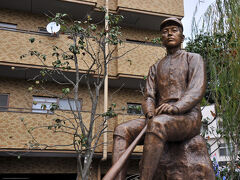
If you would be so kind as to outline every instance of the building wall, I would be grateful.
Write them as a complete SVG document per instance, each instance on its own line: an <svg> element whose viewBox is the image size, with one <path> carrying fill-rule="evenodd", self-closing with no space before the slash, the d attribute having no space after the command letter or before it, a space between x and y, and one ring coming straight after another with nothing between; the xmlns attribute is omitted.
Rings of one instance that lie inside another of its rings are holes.
<svg viewBox="0 0 240 180"><path fill-rule="evenodd" d="M66 36L61 34L58 38L41 35L32 34L31 32L37 32L39 27L45 27L48 23L45 16L37 15L22 12L3 9L0 12L0 21L3 22L17 24L17 29L22 30L26 30L25 32L1 30L0 37L0 63L5 63L8 65L16 66L16 71L12 71L14 74L18 69L18 65L26 66L26 70L34 65L43 65L38 59L32 57L28 57L21 60L20 55L27 53L29 49L34 48L50 57L45 63L50 66L52 61L54 60L51 55L52 51L52 46L56 44L61 47L66 48L71 41ZM118 60L110 64L110 78L114 76L116 77L121 76L127 77L132 75L143 76L147 75L149 67L165 54L164 49L158 46L151 45L139 42L149 39L150 40L158 36L158 32L147 30L143 30L131 28L122 28L122 40L134 40L132 41L126 41L123 45L118 48L117 56L120 56L130 50L132 50ZM26 90L31 86L36 86L33 82L10 80L9 79L5 80L1 79L0 93L10 93L10 97L9 106L13 112L9 113L2 113L4 118L12 120L12 125L5 129L2 138L5 144L1 147L16 148L16 147L23 148L24 143L30 138L27 134L20 136L23 133L22 126L18 132L19 118L24 117L26 121L30 119L38 124L44 122L51 123L51 119L56 117L53 115L46 116L42 114L23 113L18 111L31 112L32 102L32 95L46 96L44 92L39 92L35 91L29 92ZM109 93L111 97L108 104L116 103L119 109L127 104L127 102L138 103L142 103L142 94L137 90L131 90L123 89L117 93L113 93L118 89L111 89ZM82 86L80 94L82 98L83 108L84 111L90 111L89 97L86 88ZM129 119L134 119L134 116L125 116L126 112L119 111L124 114L117 117L114 121L112 120L109 126L110 130L113 130L116 125ZM61 87L57 88L52 84L48 84L48 90L51 92L46 95L48 96L61 94ZM48 131L41 139L50 141L56 138L54 136L50 136ZM97 107L99 113L103 112L103 98L101 93L100 100L101 104ZM36 43L32 44L27 40L32 37L36 38ZM6 135L10 131L10 137L17 137L15 142L13 138L9 139ZM5 120L1 122L6 124L1 127L7 127L9 122ZM89 113L85 113L84 117L89 120ZM112 142L112 135L110 132L109 137L109 141ZM83 62L80 66L82 69L86 68ZM64 143L70 142L65 137ZM101 147L99 147L97 151L101 151ZM17 108L23 108L23 110L15 109ZM109 151L111 151L111 144L109 147ZM16 129L13 132L9 129ZM53 137L48 139L47 136Z"/></svg>
<svg viewBox="0 0 240 180"><path fill-rule="evenodd" d="M9 177L6 175L11 174L27 174L26 177L29 177L29 175L34 174L65 174L63 175L70 174L75 174L76 172L76 158L70 157L26 157L22 156L18 159L16 155L11 157L0 157L0 177ZM139 165L139 159L131 160L129 162L128 175L140 174L139 173L137 168ZM96 180L97 178L97 171L99 160L100 159L94 159L91 168L90 176L89 180ZM111 166L111 161L109 158L108 160L101 163L102 166L101 171L102 169L101 174L104 175L108 171ZM17 176L18 175L13 176L16 178Z"/></svg>
<svg viewBox="0 0 240 180"><path fill-rule="evenodd" d="M46 27L47 24L46 17L40 16L31 16L31 14L7 10L0 10L0 22L3 22L17 24L18 31L13 31L1 30L0 37L0 51L2 52L0 55L0 63L11 63L14 65L24 64L30 66L35 65L40 66L44 64L36 57L29 56L23 59L20 59L20 55L27 54L30 48L47 55L47 60L43 63L48 66L52 66L52 62L56 60L52 55L53 51L53 46L57 46L67 51L69 46L72 42L67 35L60 34L59 37L52 37L44 35L37 35L30 31L38 32L38 27ZM159 36L159 32L139 30L131 28L124 28L122 31L122 38L125 42L120 46L118 47L115 56L122 56L117 62L116 61L111 63L110 74L112 76L120 76L123 74L128 75L147 76L148 68L151 65L164 55L164 49L158 46L144 43L147 37L150 40ZM83 58L89 65L92 61L88 55L79 55L79 59ZM85 62L79 61L80 69L85 70L87 69ZM32 37L36 39L34 43L30 43L29 40ZM126 39L133 40L135 41L125 41ZM97 46L96 45L93 41L93 46ZM69 63L74 67L72 62ZM28 30L23 32L20 30ZM143 41L143 43L139 43L139 41ZM122 55L126 53L126 55Z"/></svg>
<svg viewBox="0 0 240 180"><path fill-rule="evenodd" d="M42 15L29 13L27 12L17 11L6 9L0 9L0 22L10 23L15 24L17 24L17 28L22 30L37 31L38 31L38 27L46 27L47 23L48 23L47 18Z"/></svg>
<svg viewBox="0 0 240 180"><path fill-rule="evenodd" d="M54 114L34 113L32 111L33 96L58 97L62 95L61 92L62 87L52 83L42 84L38 86L35 84L24 80L4 79L0 79L0 94L9 94L9 111L3 112L0 111L0 148L26 148L29 141L32 140L30 135L21 120L23 118L29 129L33 127L44 126L48 126L53 124L53 119L59 118L59 115L63 115L67 117L72 117L71 111L58 111ZM140 116L126 115L126 110L122 112L121 108L127 106L126 102L142 103L142 93L137 90L124 89L117 92L118 89L110 89L109 94L109 104L116 103L116 112L120 114L115 118L109 120L109 131L113 131L116 125L130 119L138 118ZM42 128L38 130L34 130L33 135L38 138L39 143L51 145L57 144L61 145L73 143L70 135L59 133L54 133L46 128ZM79 94L82 101L83 119L87 125L89 124L91 105L89 102L89 97L87 89L83 86L80 89ZM103 113L103 92L101 92L98 109L98 113ZM109 133L109 152L111 151L112 137L112 133ZM74 147L70 146L71 147L52 147L48 149L71 149ZM32 91L28 91L28 87L35 85ZM96 151L101 152L102 151L101 146ZM102 118L100 117L98 123L102 122ZM41 87L42 86L47 89L47 91ZM72 98L71 93L69 98ZM100 143L103 142L101 138ZM97 129L97 124L95 128Z"/></svg>
<svg viewBox="0 0 240 180"><path fill-rule="evenodd" d="M33 96L59 97L62 95L62 87L53 83L49 83L36 85L35 82L16 79L4 79L0 78L0 94L10 94L9 99L9 110L13 110L19 112L23 111L24 112L30 111L32 107ZM143 99L143 96L139 89L134 90L132 89L126 89L111 88L109 91L109 104L114 103L117 105L116 110L124 114L127 111L121 111L122 106L126 108L127 102L136 103L141 103ZM79 97L82 101L82 111L90 111L91 105L89 102L89 96L87 88L82 84L79 91ZM98 113L101 113L103 110L103 91L102 89L100 96L98 109ZM28 90L29 87L33 87L33 90L31 91ZM69 99L73 97L70 92ZM18 110L17 108L23 108ZM14 72L16 70L13 70L13 74Z"/></svg>
<svg viewBox="0 0 240 180"><path fill-rule="evenodd" d="M16 155L11 157L0 157L0 178L3 177L9 177L6 175L10 174L24 174L28 174L24 176L28 177L32 174L44 174L45 176L49 174L61 174L65 175L70 174L76 174L76 168L77 170L76 162L76 158L74 157L29 157L21 156L18 159ZM92 165L90 169L90 175L89 179L94 180L98 179L97 178L97 167L99 159L98 161L94 159ZM18 177L19 176L15 175L14 178ZM108 169L110 164L111 163L108 163ZM11 154L12 155L15 153Z"/></svg>
<svg viewBox="0 0 240 180"><path fill-rule="evenodd" d="M21 173L19 174L36 173L52 174L59 173L76 173L76 163L75 158L51 158L47 157L43 158L36 158L24 157L30 153L35 151L30 149L22 153L16 153L20 149L28 149L29 145L28 142L32 140L21 120L23 118L28 128L42 126L48 126L52 124L52 120L58 117L56 114L61 114L65 116L70 116L66 110L63 114L59 111L55 114L51 114L31 113L32 101L32 96L47 96L46 91L39 91L36 85L30 93L27 88L35 84L24 80L8 79L0 79L0 94L9 94L9 111L3 112L0 111L0 149L6 149L11 150L11 156L14 155L14 157L0 157L0 174ZM113 103L117 103L116 112L120 114L116 117L109 120L108 125L108 152L112 151L112 142L113 135L112 133L117 124L133 119L143 117L139 115L127 115L126 111L121 110L122 106L126 107L126 103L129 102L142 103L142 94L137 90L124 89L114 93L119 89L110 89L110 93L109 104ZM68 135L60 133L53 133L46 128L36 130L33 134L37 139L39 143L51 145L63 145L72 143L72 137ZM82 100L82 110L87 111L82 114L84 120L88 120L90 117L90 106L87 88L81 87L80 92L80 96ZM61 89L55 85L47 82L48 92L52 98L61 94ZM91 170L91 178L92 180L96 179L97 167L97 160L93 162ZM68 147L51 147L47 150L57 150L66 152L74 148L70 146ZM133 168L138 166L138 161L134 160L130 163L134 164L129 172L130 173L136 173L136 168ZM103 97L101 92L99 112L102 112ZM102 146L100 146L96 149L96 153L102 153ZM142 152L142 146L138 146L135 150L135 152ZM109 161L106 166L104 165L103 173L110 167ZM94 132L96 132L98 123L96 123ZM99 144L100 144L104 141L101 137ZM17 154L20 154L21 158L17 159ZM102 122L101 120L96 122Z"/></svg>
<svg viewBox="0 0 240 180"><path fill-rule="evenodd" d="M44 174L53 173L76 173L76 158L72 158L48 157L43 157L39 158L29 157L20 156L19 160L16 156L14 157L0 157L1 162L0 165L0 174L19 173L19 174L38 173L46 173Z"/></svg>

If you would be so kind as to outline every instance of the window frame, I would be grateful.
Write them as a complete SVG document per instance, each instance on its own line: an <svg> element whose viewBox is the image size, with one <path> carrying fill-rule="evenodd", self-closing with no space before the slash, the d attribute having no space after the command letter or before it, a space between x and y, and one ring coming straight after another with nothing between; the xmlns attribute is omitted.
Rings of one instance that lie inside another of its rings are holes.
<svg viewBox="0 0 240 180"><path fill-rule="evenodd" d="M232 146L229 148L227 144L228 143L223 142L225 143L220 143L219 146L219 156L223 157L228 156L230 156L230 152L228 152L232 150ZM222 150L226 151L225 152L225 154L222 154L221 151ZM224 146L221 146L222 145Z"/></svg>
<svg viewBox="0 0 240 180"><path fill-rule="evenodd" d="M50 108L45 110L41 108L39 109L33 108L34 104L33 101L34 103L34 98L43 98L54 99L56 100L56 105L57 104L59 108L56 110L67 111L74 111L74 112L78 110L64 109L60 109L60 105L59 104L60 100L68 100L68 98L60 98L56 97L40 96L33 96L32 105L32 113L50 114L54 114L53 113L50 109ZM37 101L37 103L42 103L40 104L49 103L55 103L55 102L49 102L41 101ZM80 112L82 109L82 100L81 98L78 100L80 104ZM69 98L69 100L74 100L73 98Z"/></svg>
<svg viewBox="0 0 240 180"><path fill-rule="evenodd" d="M74 102L74 99L72 98L58 98L58 102L59 110L66 111L74 111L74 112L78 110L74 110L68 109L70 110L64 109L60 109L60 103L59 105L60 100L71 100L69 101L73 100ZM80 112L82 109L82 99L81 98L79 99L78 100L80 104Z"/></svg>
<svg viewBox="0 0 240 180"><path fill-rule="evenodd" d="M32 113L48 114L52 114L53 112L50 111L50 107L48 110L48 108L44 109L40 108L42 107L42 104L47 103L51 103L51 104L55 102L38 101L34 100L34 98L43 98L48 99L46 98L54 100L53 99L57 100L56 101L56 103L58 103L58 99L53 97L41 96L33 96L32 103ZM41 102L41 107L39 108L33 108L34 105L35 107L38 103L39 105ZM34 103L34 102L38 102L35 104Z"/></svg>
<svg viewBox="0 0 240 180"><path fill-rule="evenodd" d="M222 130L224 129L223 123L222 119L218 119L217 122L217 129Z"/></svg>
<svg viewBox="0 0 240 180"><path fill-rule="evenodd" d="M5 22L1 22L0 20L0 29L4 29L14 31L18 30L17 29L17 24Z"/></svg>
<svg viewBox="0 0 240 180"><path fill-rule="evenodd" d="M9 98L10 94L8 93L0 93L0 95L6 95L7 97L7 99L6 106L0 106L0 111L8 111L9 107Z"/></svg>
<svg viewBox="0 0 240 180"><path fill-rule="evenodd" d="M132 115L143 115L142 104L141 103L137 103L127 102L127 114ZM131 105L136 106L140 106L141 108L141 109L140 113L137 113L133 111L138 111L136 109L134 110L135 109L130 110L129 107ZM129 112L132 111L134 112Z"/></svg>

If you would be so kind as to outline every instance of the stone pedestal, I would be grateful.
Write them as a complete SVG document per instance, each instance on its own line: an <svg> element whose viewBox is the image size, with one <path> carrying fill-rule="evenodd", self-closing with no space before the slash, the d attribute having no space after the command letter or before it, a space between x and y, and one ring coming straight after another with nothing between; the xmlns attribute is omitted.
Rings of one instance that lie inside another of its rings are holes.
<svg viewBox="0 0 240 180"><path fill-rule="evenodd" d="M215 175L213 169L212 164L209 157L205 140L199 134L192 139L181 142L169 142L165 147L164 152L162 158L159 163L158 167L158 171L155 175L153 180L215 180Z"/></svg>

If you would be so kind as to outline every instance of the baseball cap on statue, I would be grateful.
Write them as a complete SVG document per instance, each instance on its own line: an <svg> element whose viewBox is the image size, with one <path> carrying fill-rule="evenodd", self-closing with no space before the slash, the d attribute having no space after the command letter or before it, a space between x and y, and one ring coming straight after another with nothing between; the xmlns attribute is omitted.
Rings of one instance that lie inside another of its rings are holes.
<svg viewBox="0 0 240 180"><path fill-rule="evenodd" d="M162 21L160 25L160 31L164 28L166 24L171 23L175 24L181 27L183 31L183 26L180 20L176 18L172 17L171 17L169 18L168 18Z"/></svg>

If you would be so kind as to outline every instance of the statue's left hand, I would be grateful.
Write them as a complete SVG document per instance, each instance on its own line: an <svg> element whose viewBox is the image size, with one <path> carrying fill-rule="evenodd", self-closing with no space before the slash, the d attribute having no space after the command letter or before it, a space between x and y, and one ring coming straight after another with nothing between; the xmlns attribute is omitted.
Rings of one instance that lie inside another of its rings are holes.
<svg viewBox="0 0 240 180"><path fill-rule="evenodd" d="M163 113L170 114L177 114L178 112L178 108L172 105L165 103L164 103L156 109L155 112L156 115L163 114Z"/></svg>

